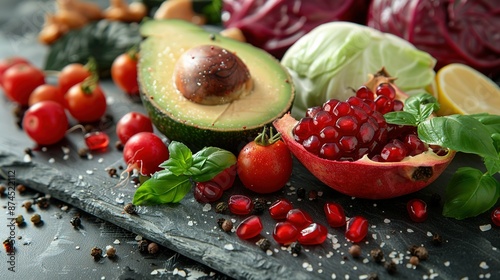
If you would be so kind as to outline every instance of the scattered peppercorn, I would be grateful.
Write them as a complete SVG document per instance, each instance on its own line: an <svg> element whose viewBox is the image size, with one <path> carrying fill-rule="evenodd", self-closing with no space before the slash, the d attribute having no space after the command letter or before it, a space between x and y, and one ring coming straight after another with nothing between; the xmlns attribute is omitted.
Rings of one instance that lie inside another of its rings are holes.
<svg viewBox="0 0 500 280"><path fill-rule="evenodd" d="M24 207L27 211L32 209L32 202L31 200L27 200L22 203L22 207Z"/></svg>
<svg viewBox="0 0 500 280"><path fill-rule="evenodd" d="M270 248L271 244L271 242L266 238L263 238L259 239L256 243L256 244L261 250L266 251Z"/></svg>
<svg viewBox="0 0 500 280"><path fill-rule="evenodd" d="M123 151L124 145L121 141L120 141L119 140L115 142L115 148L119 151Z"/></svg>
<svg viewBox="0 0 500 280"><path fill-rule="evenodd" d="M101 249L97 247L93 247L91 250L91 255L94 259L94 261L97 261L101 259L102 255L102 249Z"/></svg>
<svg viewBox="0 0 500 280"><path fill-rule="evenodd" d="M15 241L9 238L3 241L3 245L5 249L5 250L7 253L11 253L15 250L14 247L14 245Z"/></svg>
<svg viewBox="0 0 500 280"><path fill-rule="evenodd" d="M302 247L300 243L296 241L294 242L289 245L290 247L291 253L294 255L299 255L302 249Z"/></svg>
<svg viewBox="0 0 500 280"><path fill-rule="evenodd" d="M153 242L148 245L147 250L149 254L157 254L159 252L159 248L158 244L157 244Z"/></svg>
<svg viewBox="0 0 500 280"><path fill-rule="evenodd" d="M16 187L17 191L22 194L23 193L27 190L26 186L22 184L18 184Z"/></svg>
<svg viewBox="0 0 500 280"><path fill-rule="evenodd" d="M109 168L107 171L109 176L112 177L118 176L117 175L117 170L114 168Z"/></svg>
<svg viewBox="0 0 500 280"><path fill-rule="evenodd" d="M134 205L131 203L127 203L124 207L124 211L129 214L135 214L136 212L136 210L135 205Z"/></svg>
<svg viewBox="0 0 500 280"><path fill-rule="evenodd" d="M428 259L428 252L426 248L422 246L417 246L415 245L410 248L410 254L419 258L419 260L424 260Z"/></svg>
<svg viewBox="0 0 500 280"><path fill-rule="evenodd" d="M233 222L231 220L227 219L226 219L222 222L221 227L221 229L225 232L230 232L233 228Z"/></svg>
<svg viewBox="0 0 500 280"><path fill-rule="evenodd" d="M91 132L95 130L95 127L91 124L85 124L83 130L84 128L85 133Z"/></svg>
<svg viewBox="0 0 500 280"><path fill-rule="evenodd" d="M303 199L304 199L306 195L306 191L305 188L301 187L298 188L296 193L298 198Z"/></svg>
<svg viewBox="0 0 500 280"><path fill-rule="evenodd" d="M255 215L259 215L263 214L267 207L266 208L267 201L261 198L255 198L253 202L254 206L252 212Z"/></svg>
<svg viewBox="0 0 500 280"><path fill-rule="evenodd" d="M24 149L24 153L27 155L31 156L32 158L33 154L32 149L28 147Z"/></svg>
<svg viewBox="0 0 500 280"><path fill-rule="evenodd" d="M138 241L138 248L139 252L144 253L148 251L148 244L147 240L146 240L143 239Z"/></svg>
<svg viewBox="0 0 500 280"><path fill-rule="evenodd" d="M75 228L79 228L81 225L81 221L80 217L76 216L72 218L71 218L70 222L73 227Z"/></svg>
<svg viewBox="0 0 500 280"><path fill-rule="evenodd" d="M419 258L415 256L411 256L409 262L412 265L417 266L419 263Z"/></svg>
<svg viewBox="0 0 500 280"><path fill-rule="evenodd" d="M352 245L349 249L349 252L353 258L359 258L361 255L361 248L360 246L355 244L356 245Z"/></svg>
<svg viewBox="0 0 500 280"><path fill-rule="evenodd" d="M373 272L374 273L369 273L366 279L369 280L377 280L379 279L378 274Z"/></svg>
<svg viewBox="0 0 500 280"><path fill-rule="evenodd" d="M2 196L5 195L5 190L6 192L7 188L4 184L0 184L0 193Z"/></svg>
<svg viewBox="0 0 500 280"><path fill-rule="evenodd" d="M385 268L388 273L391 274L391 275L396 273L397 271L397 266L395 262L391 261L387 262L385 262L384 265Z"/></svg>
<svg viewBox="0 0 500 280"><path fill-rule="evenodd" d="M21 225L25 223L24 217L22 215L18 215L16 218L16 220L15 220L18 225Z"/></svg>
<svg viewBox="0 0 500 280"><path fill-rule="evenodd" d="M219 202L216 204L215 211L217 213L219 213L224 214L228 209L228 204L225 202Z"/></svg>
<svg viewBox="0 0 500 280"><path fill-rule="evenodd" d="M112 246L107 246L106 249L106 254L108 258L114 258L116 255L116 248L115 248Z"/></svg>
<svg viewBox="0 0 500 280"><path fill-rule="evenodd" d="M44 209L48 208L50 205L49 199L45 196L43 196L38 198L37 198L35 202L39 208Z"/></svg>
<svg viewBox="0 0 500 280"><path fill-rule="evenodd" d="M36 213L32 215L30 219L31 222L36 225L37 223L38 225L41 221L41 216L38 214Z"/></svg>
<svg viewBox="0 0 500 280"><path fill-rule="evenodd" d="M432 238L432 243L435 245L441 245L443 241L442 238L442 236L436 233L435 233Z"/></svg>
<svg viewBox="0 0 500 280"><path fill-rule="evenodd" d="M78 148L78 153L79 157L83 158L87 158L89 153L89 150L86 148L80 148L79 150Z"/></svg>
<svg viewBox="0 0 500 280"><path fill-rule="evenodd" d="M318 194L316 190L310 190L308 194L308 198L310 201L314 201L318 198Z"/></svg>
<svg viewBox="0 0 500 280"><path fill-rule="evenodd" d="M370 255L376 263L381 263L384 258L384 254L382 250L379 248L375 248L370 251Z"/></svg>

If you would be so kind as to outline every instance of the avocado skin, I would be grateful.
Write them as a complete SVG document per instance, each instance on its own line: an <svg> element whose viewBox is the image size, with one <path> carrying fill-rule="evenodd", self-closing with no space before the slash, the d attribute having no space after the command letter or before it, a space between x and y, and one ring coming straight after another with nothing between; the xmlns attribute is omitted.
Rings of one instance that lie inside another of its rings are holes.
<svg viewBox="0 0 500 280"><path fill-rule="evenodd" d="M151 51L152 37L165 38L165 27L167 30L168 38L174 40L184 40L183 37L192 38L191 34L198 34L193 36L202 36L207 43L215 43L208 39L211 33L203 30L198 26L178 20L151 20L142 26L141 33L146 38L141 45L141 54L148 59L141 58L139 62L138 77L141 100L144 106L157 130L163 134L171 141L178 141L184 143L194 152L210 146L223 148L237 154L246 144L254 139L257 135L263 131L264 126L271 127L274 120L281 117L291 109L295 93L291 78L287 71L275 58L261 50L244 43L238 42L229 39L219 38L220 42L231 40L229 44L234 49L237 44L243 45L236 53L246 52L247 63L253 59L254 55L265 60L268 67L253 63L254 67L263 67L261 69L274 68L270 73L279 73L273 79L273 86L283 90L275 90L274 94L282 96L279 107L275 107L275 113L264 121L257 122L254 120L240 121L238 126L231 128L211 127L206 125L196 124L195 118L186 120L179 117L178 112L168 110L157 102L157 98L161 96L162 92L156 92L151 84L158 80L152 78L150 70L156 68L150 64L154 59L155 53ZM165 78L164 82L168 85L169 93L177 90L170 87L169 78ZM269 76L269 72L258 70L260 76L265 75ZM145 45L148 49L147 54L143 54L142 49ZM252 57L248 55L248 48L252 48ZM255 76L256 81L264 80L259 76ZM174 27L177 34L172 34ZM261 84L262 89L268 84ZM225 47L225 43L219 45ZM193 43L192 47L197 46Z"/></svg>

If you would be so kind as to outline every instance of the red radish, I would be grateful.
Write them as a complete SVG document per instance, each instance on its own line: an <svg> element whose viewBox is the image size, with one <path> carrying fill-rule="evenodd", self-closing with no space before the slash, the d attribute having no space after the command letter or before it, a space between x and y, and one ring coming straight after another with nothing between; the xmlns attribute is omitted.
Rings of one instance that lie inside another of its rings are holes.
<svg viewBox="0 0 500 280"><path fill-rule="evenodd" d="M252 215L247 218L240 223L236 229L236 233L239 238L247 240L248 239L255 237L259 235L263 228L263 226L261 220L258 216Z"/></svg>
<svg viewBox="0 0 500 280"><path fill-rule="evenodd" d="M159 137L153 133L149 132L141 132L136 134L129 139L125 145L123 151L123 158L128 165L127 172L137 168L142 175L150 175L162 169L158 166L169 158L169 152L167 147Z"/></svg>
<svg viewBox="0 0 500 280"><path fill-rule="evenodd" d="M117 123L116 128L116 133L120 141L124 144L134 135L140 132L153 132L153 126L151 120L145 115L141 113L137 112L129 112L122 117Z"/></svg>
<svg viewBox="0 0 500 280"><path fill-rule="evenodd" d="M286 245L290 244L296 241L299 233L299 231L292 223L285 221L281 222L277 222L275 226L273 232L273 237L278 244Z"/></svg>

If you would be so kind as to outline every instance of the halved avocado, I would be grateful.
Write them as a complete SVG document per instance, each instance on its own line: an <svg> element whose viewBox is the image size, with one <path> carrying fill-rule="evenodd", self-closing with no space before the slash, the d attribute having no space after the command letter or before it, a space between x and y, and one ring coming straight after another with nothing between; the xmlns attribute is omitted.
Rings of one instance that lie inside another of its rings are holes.
<svg viewBox="0 0 500 280"><path fill-rule="evenodd" d="M143 23L141 27L141 33L146 39L141 43L140 58L138 65L138 77L142 101L157 129L169 139L182 142L194 150L198 150L206 146L215 146L233 151L237 151L262 131L264 125L271 126L273 121L286 113L290 110L294 96L294 88L290 77L286 69L274 58L266 52L249 44L223 37L218 34L208 32L203 28L181 20L150 20ZM253 84L252 90L229 103L218 105L205 105L196 103L185 98L175 84L174 69L179 58L188 50L201 45L218 46L237 55L249 70Z"/></svg>

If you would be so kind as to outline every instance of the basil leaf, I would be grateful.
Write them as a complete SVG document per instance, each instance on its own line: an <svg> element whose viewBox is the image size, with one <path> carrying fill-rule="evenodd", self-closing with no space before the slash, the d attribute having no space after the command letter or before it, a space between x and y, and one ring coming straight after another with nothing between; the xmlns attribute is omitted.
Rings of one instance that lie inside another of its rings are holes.
<svg viewBox="0 0 500 280"><path fill-rule="evenodd" d="M178 203L191 189L192 183L188 176L183 175L179 176L175 175L172 172L162 173L161 178L155 177L156 173L149 179L144 182L136 191L133 198L133 204L138 205L148 205L172 203Z"/></svg>
<svg viewBox="0 0 500 280"><path fill-rule="evenodd" d="M500 158L485 158L484 161L484 163L487 169L487 172L490 174L494 174L498 172L500 172Z"/></svg>
<svg viewBox="0 0 500 280"><path fill-rule="evenodd" d="M387 123L399 125L408 125L415 126L417 125L417 121L414 115L408 112L402 111L394 111L396 112L391 112L384 114Z"/></svg>
<svg viewBox="0 0 500 280"><path fill-rule="evenodd" d="M435 97L426 92L412 95L405 100L405 104L403 110L417 116L418 119L427 119L433 111L439 110L439 105ZM426 109L422 110L422 106L426 108ZM423 113L427 114L426 117ZM427 109L428 107L431 109ZM430 114L428 111L430 110Z"/></svg>
<svg viewBox="0 0 500 280"><path fill-rule="evenodd" d="M500 195L500 183L489 174L484 174L479 170L474 168L464 167L457 170L446 189L445 200L443 211L443 216L450 217L457 219L463 219L476 216L486 211L495 205Z"/></svg>
<svg viewBox="0 0 500 280"><path fill-rule="evenodd" d="M492 141L489 130L483 124L473 117L466 115L449 115L451 116L438 117L432 118L418 124L418 135L420 139L428 144L435 144L457 151L476 154L485 158L490 157L498 157L497 153Z"/></svg>
<svg viewBox="0 0 500 280"><path fill-rule="evenodd" d="M500 116L498 115L493 115L486 113L482 113L484 114L476 114L470 115L475 118L488 128L492 134L496 133L500 133Z"/></svg>
<svg viewBox="0 0 500 280"><path fill-rule="evenodd" d="M184 144L176 141L172 141L168 146L169 152L169 159L161 164L160 163L160 167L167 169L171 172L177 175L185 174L187 170L191 167L193 163L193 159L191 150Z"/></svg>
<svg viewBox="0 0 500 280"><path fill-rule="evenodd" d="M235 164L236 162L236 156L232 153L226 150L215 147L207 147L197 152L193 157L193 164L189 170L186 174L193 176L193 180L198 182L202 182L210 180L225 169Z"/></svg>
<svg viewBox="0 0 500 280"><path fill-rule="evenodd" d="M100 77L109 77L111 66L115 58L128 50L133 46L138 44L142 39L139 33L139 28L138 24L104 20L92 22L80 29L76 30L72 30L51 45L43 67L48 70L60 70L65 66L72 63L78 63L85 64L92 56L96 61Z"/></svg>

